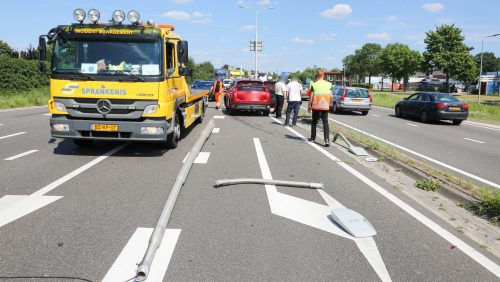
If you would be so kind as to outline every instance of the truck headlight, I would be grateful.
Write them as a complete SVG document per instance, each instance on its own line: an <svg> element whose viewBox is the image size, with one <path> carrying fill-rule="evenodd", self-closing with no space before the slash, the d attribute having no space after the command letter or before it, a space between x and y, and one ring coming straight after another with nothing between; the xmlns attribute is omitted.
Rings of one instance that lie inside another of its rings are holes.
<svg viewBox="0 0 500 282"><path fill-rule="evenodd" d="M151 114L155 113L157 111L158 107L158 105L156 104L154 105L149 105L145 107L147 108L145 108L143 113L144 115Z"/></svg>
<svg viewBox="0 0 500 282"><path fill-rule="evenodd" d="M159 135L163 134L164 133L164 129L161 127L141 127L141 134Z"/></svg>
<svg viewBox="0 0 500 282"><path fill-rule="evenodd" d="M55 102L55 108L59 111L63 112L67 112L67 110L64 104L60 102Z"/></svg>
<svg viewBox="0 0 500 282"><path fill-rule="evenodd" d="M114 23L116 23L121 24L125 18L125 14L124 12L120 10L117 10L113 12L112 19Z"/></svg>
<svg viewBox="0 0 500 282"><path fill-rule="evenodd" d="M100 13L99 11L95 9L92 9L88 11L88 17L91 22L95 24L100 18Z"/></svg>
<svg viewBox="0 0 500 282"><path fill-rule="evenodd" d="M135 10L131 10L130 12L129 10L127 17L129 21L133 24L137 24L140 18L140 14L136 11Z"/></svg>
<svg viewBox="0 0 500 282"><path fill-rule="evenodd" d="M75 20L81 23L85 19L86 15L85 11L82 9L75 9L73 15Z"/></svg>
<svg viewBox="0 0 500 282"><path fill-rule="evenodd" d="M69 131L69 125L67 124L53 124L52 127L54 131L67 131L65 132Z"/></svg>

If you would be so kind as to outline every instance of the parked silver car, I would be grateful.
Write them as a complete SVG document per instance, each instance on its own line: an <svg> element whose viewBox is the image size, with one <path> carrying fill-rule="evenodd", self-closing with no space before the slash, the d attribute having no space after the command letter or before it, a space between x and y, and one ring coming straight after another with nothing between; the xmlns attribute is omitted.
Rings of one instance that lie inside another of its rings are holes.
<svg viewBox="0 0 500 282"><path fill-rule="evenodd" d="M330 107L333 112L337 113L345 111L360 111L363 115L367 115L372 106L372 97L367 89L363 88L349 87L339 86L335 86L332 91L332 99Z"/></svg>

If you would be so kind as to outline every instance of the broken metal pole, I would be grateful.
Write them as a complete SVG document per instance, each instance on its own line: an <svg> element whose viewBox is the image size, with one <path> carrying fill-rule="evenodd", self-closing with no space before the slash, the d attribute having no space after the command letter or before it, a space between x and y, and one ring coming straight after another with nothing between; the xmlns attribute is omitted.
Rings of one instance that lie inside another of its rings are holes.
<svg viewBox="0 0 500 282"><path fill-rule="evenodd" d="M144 281L148 276L153 259L157 250L160 245L169 220L176 201L182 187L187 177L196 157L197 157L202 147L210 135L216 123L212 119L203 130L200 136L192 148L178 175L159 218L150 238L148 246L142 261L139 265L136 274L135 281Z"/></svg>
<svg viewBox="0 0 500 282"><path fill-rule="evenodd" d="M302 188L319 189L323 189L323 183L303 182L294 181L276 180L263 179L251 178L238 178L236 179L225 179L217 180L215 184L216 188L229 185L248 184L256 184L271 185L282 186Z"/></svg>

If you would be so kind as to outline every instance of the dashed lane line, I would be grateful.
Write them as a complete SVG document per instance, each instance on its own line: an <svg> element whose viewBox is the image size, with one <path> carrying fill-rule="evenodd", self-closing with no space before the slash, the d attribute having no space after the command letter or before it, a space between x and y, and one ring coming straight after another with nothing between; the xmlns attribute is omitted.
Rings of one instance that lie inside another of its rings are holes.
<svg viewBox="0 0 500 282"><path fill-rule="evenodd" d="M210 156L210 152L200 152L196 158L195 159L194 163L199 164L205 164L207 163ZM182 163L184 163L187 159L190 153L189 151L188 153L183 160Z"/></svg>
<svg viewBox="0 0 500 282"><path fill-rule="evenodd" d="M217 134L220 132L220 128L214 128L212 131L212 133Z"/></svg>
<svg viewBox="0 0 500 282"><path fill-rule="evenodd" d="M382 195L388 200L403 210L453 245L457 246L460 250L495 275L500 278L500 266L485 256L457 237L452 234L442 227L400 199L392 194L364 175L340 160L325 149L314 143L306 141L308 139L293 129L288 127L285 128L300 138L306 143L310 145L327 157L342 167L371 188ZM275 121L281 124L280 120L270 117Z"/></svg>
<svg viewBox="0 0 500 282"><path fill-rule="evenodd" d="M484 144L485 142L469 138L463 138L463 139L473 142L477 143Z"/></svg>
<svg viewBox="0 0 500 282"><path fill-rule="evenodd" d="M226 116L216 115L218 116L213 116L214 119L224 119L225 117Z"/></svg>
<svg viewBox="0 0 500 282"><path fill-rule="evenodd" d="M30 150L28 151L27 151L23 153L18 154L14 156L4 159L4 160L9 161L17 159L28 155L34 153L38 151L39 150Z"/></svg>
<svg viewBox="0 0 500 282"><path fill-rule="evenodd" d="M27 133L25 132L20 132L16 133L4 136L0 136L0 140L3 139L16 136L21 135Z"/></svg>
<svg viewBox="0 0 500 282"><path fill-rule="evenodd" d="M418 125L410 123L404 123L407 125L415 127L418 127Z"/></svg>

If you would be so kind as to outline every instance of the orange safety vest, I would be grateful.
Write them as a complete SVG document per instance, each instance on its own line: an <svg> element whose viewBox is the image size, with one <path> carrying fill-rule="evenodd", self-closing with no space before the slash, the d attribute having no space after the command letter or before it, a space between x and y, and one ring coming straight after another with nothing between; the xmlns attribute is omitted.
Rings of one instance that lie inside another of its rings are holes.
<svg viewBox="0 0 500 282"><path fill-rule="evenodd" d="M312 84L313 94L311 98L312 100L312 105L311 105L313 110L324 110L328 111L330 106L331 96L332 96L331 92L331 88L332 84L331 83L324 80L318 80Z"/></svg>

